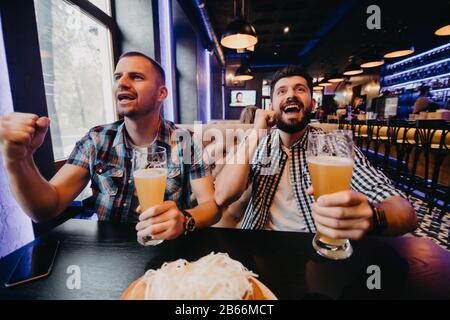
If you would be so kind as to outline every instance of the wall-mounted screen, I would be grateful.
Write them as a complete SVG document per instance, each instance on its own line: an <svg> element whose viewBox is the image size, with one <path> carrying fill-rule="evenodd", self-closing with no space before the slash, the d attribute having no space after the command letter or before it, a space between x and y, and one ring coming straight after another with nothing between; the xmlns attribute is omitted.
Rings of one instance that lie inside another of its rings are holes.
<svg viewBox="0 0 450 320"><path fill-rule="evenodd" d="M230 106L235 107L244 107L250 105L256 105L256 90L232 90L231 93Z"/></svg>

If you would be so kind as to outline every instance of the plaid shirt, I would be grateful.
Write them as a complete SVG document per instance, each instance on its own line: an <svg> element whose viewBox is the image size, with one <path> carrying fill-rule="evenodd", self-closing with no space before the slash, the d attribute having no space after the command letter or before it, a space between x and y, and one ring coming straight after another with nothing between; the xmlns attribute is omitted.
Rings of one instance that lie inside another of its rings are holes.
<svg viewBox="0 0 450 320"><path fill-rule="evenodd" d="M138 221L138 215L135 211L138 204L132 174L132 148L128 141L124 122L121 120L111 124L94 127L77 143L66 163L86 168L89 172L93 194L94 208L100 220L105 220L127 222L134 222ZM149 148L160 146L165 147L167 151L168 171L167 183L165 193L165 200L172 200L176 202L179 208L189 208L190 181L208 175L208 169L201 160L201 152L191 138L191 134L186 130L178 128L172 123L162 119L157 134L155 141Z"/></svg>
<svg viewBox="0 0 450 320"><path fill-rule="evenodd" d="M309 232L316 232L312 214L311 205L315 199L306 193L307 188L312 185L306 159L307 136L310 130L317 130L309 127L305 135L291 147L291 158L283 150L278 130L276 129L262 140L258 147L251 165L250 180L253 184L251 198L244 215L241 228L246 229L263 229L269 221L270 208L284 169L289 157L290 177L298 214L302 215ZM366 195L369 202L375 204L381 202L388 197L398 195L406 197L403 193L394 188L388 178L380 171L373 167L359 149L355 146L354 164L351 185L351 189Z"/></svg>

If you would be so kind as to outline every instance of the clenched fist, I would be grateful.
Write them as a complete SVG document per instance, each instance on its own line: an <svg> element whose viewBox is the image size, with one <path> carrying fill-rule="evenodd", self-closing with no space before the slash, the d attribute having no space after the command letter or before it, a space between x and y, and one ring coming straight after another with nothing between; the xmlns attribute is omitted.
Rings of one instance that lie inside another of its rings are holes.
<svg viewBox="0 0 450 320"><path fill-rule="evenodd" d="M0 149L4 158L5 164L10 164L24 160L32 156L36 149L40 147L42 144L49 127L50 119L46 117L38 117L37 115L28 113L16 113L11 113L0 118Z"/></svg>

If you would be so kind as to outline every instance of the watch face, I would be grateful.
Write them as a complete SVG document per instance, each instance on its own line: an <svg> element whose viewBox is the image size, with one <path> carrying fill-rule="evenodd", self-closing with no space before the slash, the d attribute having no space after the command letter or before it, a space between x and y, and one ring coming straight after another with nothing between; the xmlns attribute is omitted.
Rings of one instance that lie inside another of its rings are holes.
<svg viewBox="0 0 450 320"><path fill-rule="evenodd" d="M191 217L190 217L187 222L187 226L186 227L187 231L192 231L194 230L195 222L193 218Z"/></svg>
<svg viewBox="0 0 450 320"><path fill-rule="evenodd" d="M183 210L182 212L186 219L185 222L185 234L194 230L195 226L195 221L194 219L189 212Z"/></svg>

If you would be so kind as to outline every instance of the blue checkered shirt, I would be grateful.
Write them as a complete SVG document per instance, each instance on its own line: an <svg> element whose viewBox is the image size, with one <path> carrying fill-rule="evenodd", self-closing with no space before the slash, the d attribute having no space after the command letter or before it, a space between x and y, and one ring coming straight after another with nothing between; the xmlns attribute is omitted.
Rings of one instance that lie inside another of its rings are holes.
<svg viewBox="0 0 450 320"><path fill-rule="evenodd" d="M67 161L68 164L80 166L88 170L91 181L91 186L93 193L94 209L100 220L128 222L136 222L139 218L135 210L138 204L132 174L132 147L128 141L124 123L121 119L115 123L94 127L77 143ZM163 146L167 149L168 172L167 183L165 193L165 200L172 200L176 202L179 208L188 208L190 195L190 180L201 178L210 174L209 169L202 161L201 151L193 141L191 133L186 130L178 128L172 123L162 119L155 141L152 146Z"/></svg>

